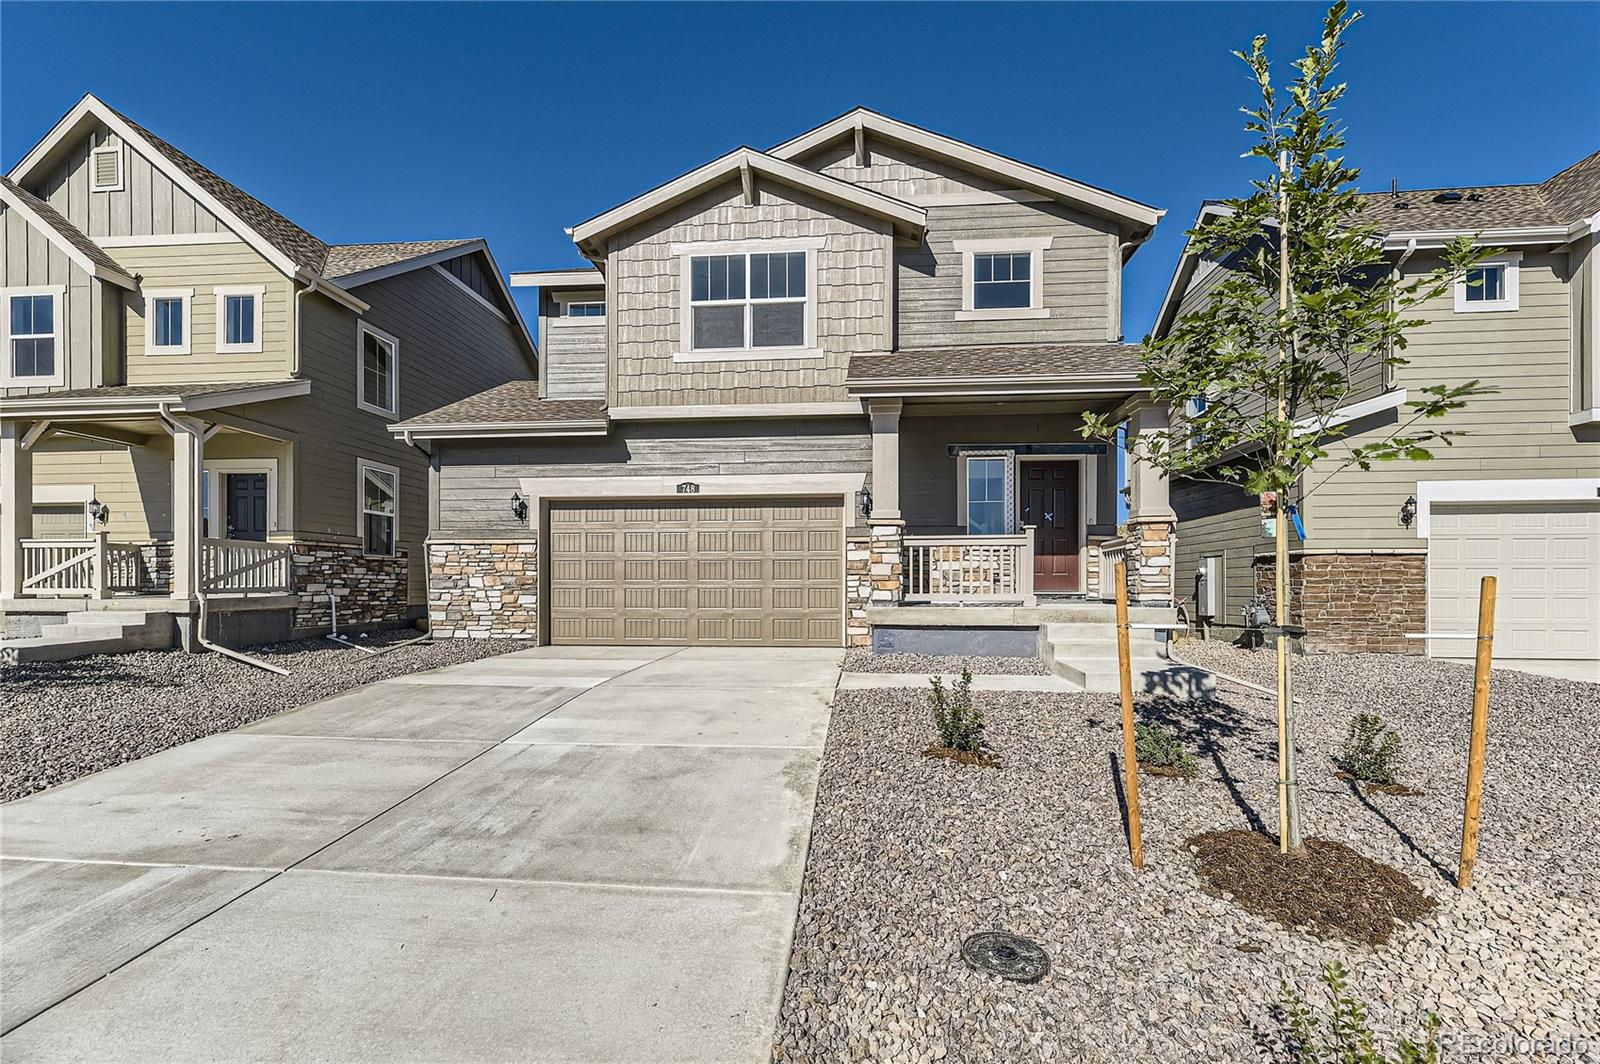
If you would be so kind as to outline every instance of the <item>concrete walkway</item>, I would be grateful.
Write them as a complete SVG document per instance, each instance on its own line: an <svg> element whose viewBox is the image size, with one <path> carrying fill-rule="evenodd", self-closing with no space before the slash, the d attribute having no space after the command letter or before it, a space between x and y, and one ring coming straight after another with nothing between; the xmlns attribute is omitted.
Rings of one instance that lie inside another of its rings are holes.
<svg viewBox="0 0 1600 1064"><path fill-rule="evenodd" d="M369 686L229 733L197 741L0 807L1 1055L8 1063L39 1060L767 1061L808 842L820 752L842 652L772 649L541 648Z"/></svg>
<svg viewBox="0 0 1600 1064"><path fill-rule="evenodd" d="M1073 693L1082 693L1082 687L1058 676L1048 675L973 674L971 678L973 691L1015 691ZM960 675L949 673L878 673L846 672L841 675L839 688L849 690L860 690L913 687L926 690L936 674L947 688L960 681Z"/></svg>

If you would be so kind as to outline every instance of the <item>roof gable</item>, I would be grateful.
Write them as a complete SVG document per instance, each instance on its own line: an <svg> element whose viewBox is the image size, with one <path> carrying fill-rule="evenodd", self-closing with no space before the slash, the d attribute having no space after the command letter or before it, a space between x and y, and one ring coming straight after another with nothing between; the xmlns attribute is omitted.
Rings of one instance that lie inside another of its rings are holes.
<svg viewBox="0 0 1600 1064"><path fill-rule="evenodd" d="M1114 218L1137 230L1152 230L1166 211L991 151L889 117L864 108L857 108L771 149L770 155L787 160L797 160L842 138L869 133L888 142L905 145L930 158L946 161L994 180L1044 194L1087 211Z"/></svg>
<svg viewBox="0 0 1600 1064"><path fill-rule="evenodd" d="M747 147L740 147L698 168L573 227L570 234L582 253L595 258L604 253L604 240L639 221L685 201L698 193L739 176L745 178L747 195L751 194L755 176L807 190L819 196L889 220L900 230L919 236L926 224L926 210L878 192L845 182Z"/></svg>
<svg viewBox="0 0 1600 1064"><path fill-rule="evenodd" d="M0 200L57 245L78 265L92 276L109 281L129 290L136 288L136 282L118 263L52 206L6 177L0 177Z"/></svg>

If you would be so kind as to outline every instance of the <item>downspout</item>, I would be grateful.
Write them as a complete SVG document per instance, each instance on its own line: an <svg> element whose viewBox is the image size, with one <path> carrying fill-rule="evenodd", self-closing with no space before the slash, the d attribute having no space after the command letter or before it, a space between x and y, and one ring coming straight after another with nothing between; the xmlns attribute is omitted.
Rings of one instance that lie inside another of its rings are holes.
<svg viewBox="0 0 1600 1064"><path fill-rule="evenodd" d="M1116 335L1112 342L1120 342L1123 338L1122 315L1122 301L1124 289L1122 271L1134 250L1152 238L1154 232L1153 228L1137 239L1121 242L1118 246L1115 266L1117 270L1116 282L1117 300L1117 308Z"/></svg>
<svg viewBox="0 0 1600 1064"><path fill-rule="evenodd" d="M313 275L304 287L295 292L292 303L291 342L292 361L291 368L291 376L297 378L301 377L301 325L302 321L301 300L307 294L317 292L321 278Z"/></svg>
<svg viewBox="0 0 1600 1064"><path fill-rule="evenodd" d="M1413 237L1408 240L1406 247L1397 261L1393 269L1394 276L1397 281L1406 263L1418 250L1418 238ZM1395 367L1386 361L1383 370L1382 388L1387 392L1392 389L1395 383L1394 376ZM1394 351L1391 346L1390 353L1390 358L1394 357Z"/></svg>

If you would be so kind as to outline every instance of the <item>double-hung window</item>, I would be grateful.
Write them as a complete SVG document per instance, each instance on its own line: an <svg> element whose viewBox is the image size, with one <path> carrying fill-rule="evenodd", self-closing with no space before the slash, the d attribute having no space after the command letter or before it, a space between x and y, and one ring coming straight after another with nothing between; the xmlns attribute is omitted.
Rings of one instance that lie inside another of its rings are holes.
<svg viewBox="0 0 1600 1064"><path fill-rule="evenodd" d="M191 353L190 331L193 288L152 290L145 292L146 353L152 355L187 355Z"/></svg>
<svg viewBox="0 0 1600 1064"><path fill-rule="evenodd" d="M214 288L217 319L216 345L219 352L260 352L262 348L261 323L265 286L242 286L218 286Z"/></svg>
<svg viewBox="0 0 1600 1064"><path fill-rule="evenodd" d="M396 416L398 412L398 339L361 321L358 325L358 385L357 406L363 410L387 416Z"/></svg>
<svg viewBox="0 0 1600 1064"><path fill-rule="evenodd" d="M787 249L688 255L686 291L688 305L685 334L686 352L758 356L762 352L808 353L814 347L812 249L799 250Z"/></svg>
<svg viewBox="0 0 1600 1064"><path fill-rule="evenodd" d="M997 535L1008 533L1006 473L1011 460L1008 455L968 456L965 461L965 474L966 526L969 535Z"/></svg>
<svg viewBox="0 0 1600 1064"><path fill-rule="evenodd" d="M360 522L363 552L368 555L391 556L396 555L396 539L398 508L398 468L361 459L358 463L358 488L360 503Z"/></svg>
<svg viewBox="0 0 1600 1064"><path fill-rule="evenodd" d="M65 289L57 286L5 290L4 294L5 314L5 379L20 384L58 384L64 382L64 353L61 349L60 334Z"/></svg>
<svg viewBox="0 0 1600 1064"><path fill-rule="evenodd" d="M1454 294L1455 312L1517 311L1520 302L1519 283L1521 253L1511 253L1482 261L1468 270L1456 280Z"/></svg>

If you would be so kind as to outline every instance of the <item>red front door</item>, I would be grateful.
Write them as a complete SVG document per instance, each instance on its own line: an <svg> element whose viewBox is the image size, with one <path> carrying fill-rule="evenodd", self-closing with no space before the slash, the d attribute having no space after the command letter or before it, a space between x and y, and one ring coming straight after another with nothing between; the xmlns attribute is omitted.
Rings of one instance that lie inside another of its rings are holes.
<svg viewBox="0 0 1600 1064"><path fill-rule="evenodd" d="M1021 467L1023 484L1022 501L1022 524L1035 526L1034 587L1037 592L1081 592L1079 565L1079 506L1078 463L1074 461L1023 461Z"/></svg>

